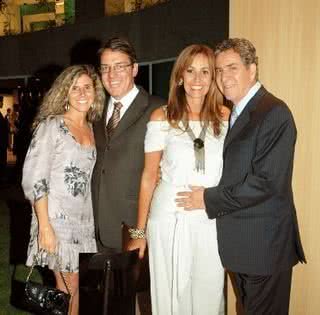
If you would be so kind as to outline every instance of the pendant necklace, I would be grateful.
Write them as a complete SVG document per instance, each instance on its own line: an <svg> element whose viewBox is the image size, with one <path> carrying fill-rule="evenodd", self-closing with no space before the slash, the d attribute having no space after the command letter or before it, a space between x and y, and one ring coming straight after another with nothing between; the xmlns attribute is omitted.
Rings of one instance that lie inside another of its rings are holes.
<svg viewBox="0 0 320 315"><path fill-rule="evenodd" d="M185 129L189 136L193 142L194 151L195 157L195 167L197 172L201 172L204 173L205 171L205 151L204 142L206 133L208 126L208 122L204 122L204 124L198 137L196 139L196 137L193 131L190 127L189 123L184 120L182 122Z"/></svg>

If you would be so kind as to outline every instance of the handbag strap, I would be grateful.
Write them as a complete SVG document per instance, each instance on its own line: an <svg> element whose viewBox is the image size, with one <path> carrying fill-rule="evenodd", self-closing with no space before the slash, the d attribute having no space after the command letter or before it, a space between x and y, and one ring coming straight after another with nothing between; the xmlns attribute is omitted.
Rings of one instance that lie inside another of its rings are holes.
<svg viewBox="0 0 320 315"><path fill-rule="evenodd" d="M72 291L69 285L69 284L66 279L64 273L60 271L60 274L62 278L64 284L68 292L68 293L72 299L73 294L72 296Z"/></svg>
<svg viewBox="0 0 320 315"><path fill-rule="evenodd" d="M26 281L27 282L29 281L32 274L38 258L41 255L46 251L42 249L34 256L34 257L32 265L30 270L27 276ZM64 284L68 292L68 293L72 298L72 291L69 285L63 272L59 271L60 274L62 278ZM53 254L56 258L58 261L59 267L61 270L61 263L58 256L55 254Z"/></svg>

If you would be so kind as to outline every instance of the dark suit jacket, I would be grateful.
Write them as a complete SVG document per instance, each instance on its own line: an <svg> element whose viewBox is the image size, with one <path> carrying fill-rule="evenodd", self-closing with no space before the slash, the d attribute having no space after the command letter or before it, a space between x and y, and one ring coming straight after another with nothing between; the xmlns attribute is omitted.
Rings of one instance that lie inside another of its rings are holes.
<svg viewBox="0 0 320 315"><path fill-rule="evenodd" d="M290 268L299 261L305 261L299 234L291 184L296 136L296 129L292 114L285 103L268 92L265 88L261 87L247 105L227 134L224 146L224 166L221 180L218 186L206 189L204 195L207 213L209 218L217 218L217 228L219 251L223 265L230 271L255 275L266 275Z"/></svg>
<svg viewBox="0 0 320 315"><path fill-rule="evenodd" d="M121 222L124 221L129 225L135 225L136 221L138 196L141 176L144 165L144 141L146 130L146 125L153 110L166 103L158 97L151 96L139 86L139 92L135 99L121 119L119 124L114 132L109 142L106 136L106 117L107 109L104 110L104 114L101 120L94 124L94 129L97 152L97 159L93 174L92 183L92 195L97 239L101 241L102 246L121 249Z"/></svg>

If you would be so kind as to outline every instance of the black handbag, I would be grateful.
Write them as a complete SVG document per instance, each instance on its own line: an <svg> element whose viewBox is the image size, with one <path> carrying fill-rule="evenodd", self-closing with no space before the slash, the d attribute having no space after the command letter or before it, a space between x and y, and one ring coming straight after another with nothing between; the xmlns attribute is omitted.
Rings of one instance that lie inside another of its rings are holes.
<svg viewBox="0 0 320 315"><path fill-rule="evenodd" d="M71 291L68 286L64 276L62 272L60 272L64 283L68 292L68 294L56 288L46 286L39 283L34 282L30 280L34 268L35 266L36 258L35 256L33 264L29 273L27 277L25 288L25 303L29 311L35 314L44 315L68 315L69 304L71 297Z"/></svg>

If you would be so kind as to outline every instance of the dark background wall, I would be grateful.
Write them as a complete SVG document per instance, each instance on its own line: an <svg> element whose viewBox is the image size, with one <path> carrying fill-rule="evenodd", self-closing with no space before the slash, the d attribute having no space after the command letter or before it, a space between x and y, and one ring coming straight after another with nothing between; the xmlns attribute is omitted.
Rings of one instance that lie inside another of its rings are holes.
<svg viewBox="0 0 320 315"><path fill-rule="evenodd" d="M75 2L76 6L75 17L77 22L85 22L93 18L97 18L104 17L105 13L105 0L76 0Z"/></svg>
<svg viewBox="0 0 320 315"><path fill-rule="evenodd" d="M166 3L134 13L117 16L92 18L84 18L82 14L78 15L78 22L72 25L66 25L59 28L7 37L0 38L0 77L23 75L32 75L40 71L66 66L72 63L97 63L96 52L102 42L111 36L118 35L127 36L135 47L140 62L157 60L174 57L187 45L193 43L205 43L213 45L222 39L228 37L229 13L229 1L223 0L173 0ZM79 6L80 13L85 11ZM95 12L93 16L97 16L97 10Z"/></svg>

